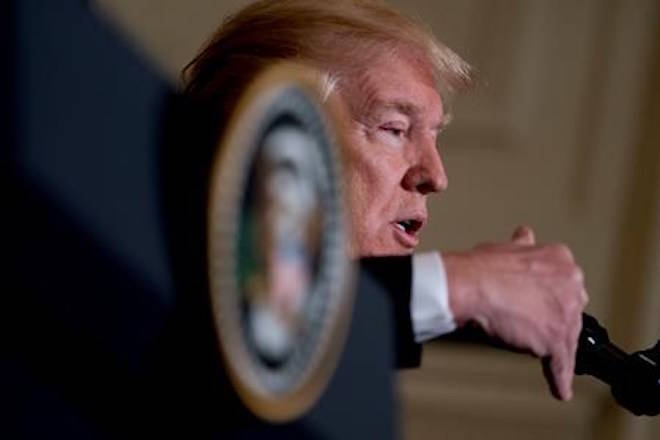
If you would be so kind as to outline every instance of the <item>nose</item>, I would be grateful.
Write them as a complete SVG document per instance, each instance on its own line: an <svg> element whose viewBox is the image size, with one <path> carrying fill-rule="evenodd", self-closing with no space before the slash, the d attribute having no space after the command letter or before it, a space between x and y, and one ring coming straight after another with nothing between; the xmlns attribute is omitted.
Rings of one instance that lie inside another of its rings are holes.
<svg viewBox="0 0 660 440"><path fill-rule="evenodd" d="M418 154L413 162L406 172L402 180L402 185L406 190L419 192L424 195L443 191L447 188L448 180L443 163L434 141L432 142L426 142L422 145L418 145L420 154Z"/></svg>

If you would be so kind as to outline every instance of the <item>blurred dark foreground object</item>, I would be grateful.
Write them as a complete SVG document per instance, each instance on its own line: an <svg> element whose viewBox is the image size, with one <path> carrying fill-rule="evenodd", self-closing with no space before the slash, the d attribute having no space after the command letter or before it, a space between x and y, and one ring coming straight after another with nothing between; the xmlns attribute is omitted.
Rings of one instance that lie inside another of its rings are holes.
<svg viewBox="0 0 660 440"><path fill-rule="evenodd" d="M0 431L2 438L115 438L138 434L194 437L251 438L392 438L397 433L391 370L393 360L392 307L382 285L362 272L349 335L340 363L323 397L307 415L291 423L271 426L247 412L226 379L219 356L209 307L205 251L207 173L217 140L187 124L205 124L204 115L180 102L169 84L148 68L112 30L90 12L86 1L15 0L0 5L5 63L1 122L2 238L3 349L0 357L0 393L5 413Z"/></svg>

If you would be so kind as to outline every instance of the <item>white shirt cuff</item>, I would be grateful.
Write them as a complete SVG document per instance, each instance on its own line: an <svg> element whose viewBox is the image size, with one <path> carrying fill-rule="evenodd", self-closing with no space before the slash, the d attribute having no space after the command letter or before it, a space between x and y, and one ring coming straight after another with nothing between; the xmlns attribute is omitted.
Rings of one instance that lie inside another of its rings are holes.
<svg viewBox="0 0 660 440"><path fill-rule="evenodd" d="M456 324L449 306L447 278L443 262L438 252L413 254L412 262L411 319L416 342L420 343L438 336L451 332L456 329Z"/></svg>

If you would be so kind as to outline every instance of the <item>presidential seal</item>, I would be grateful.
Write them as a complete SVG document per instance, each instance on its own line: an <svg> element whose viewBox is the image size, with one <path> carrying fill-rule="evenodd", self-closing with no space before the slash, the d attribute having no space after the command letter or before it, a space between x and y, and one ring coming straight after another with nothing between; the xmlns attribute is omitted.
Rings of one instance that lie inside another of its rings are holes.
<svg viewBox="0 0 660 440"><path fill-rule="evenodd" d="M337 142L335 136L332 107L325 103L322 77L311 70L296 65L284 64L269 69L256 80L242 97L219 145L211 172L208 207L208 265L212 311L220 350L231 380L244 404L257 415L269 421L285 421L295 418L311 407L323 391L340 355L351 316L353 275L346 248L347 238Z"/></svg>

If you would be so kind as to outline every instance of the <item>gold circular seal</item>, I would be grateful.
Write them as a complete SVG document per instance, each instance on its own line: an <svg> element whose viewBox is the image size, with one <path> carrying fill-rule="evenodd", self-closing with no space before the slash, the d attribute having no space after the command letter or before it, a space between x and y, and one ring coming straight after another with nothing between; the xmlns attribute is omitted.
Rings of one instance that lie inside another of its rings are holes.
<svg viewBox="0 0 660 440"><path fill-rule="evenodd" d="M298 65L282 64L269 69L256 79L241 98L218 147L211 171L208 206L208 266L212 310L220 350L231 381L245 405L258 416L269 421L286 421L298 417L312 406L321 394L334 370L343 346L350 320L353 302L353 269L347 254L347 235L340 164L332 105L326 102L323 77L315 71Z"/></svg>

